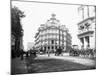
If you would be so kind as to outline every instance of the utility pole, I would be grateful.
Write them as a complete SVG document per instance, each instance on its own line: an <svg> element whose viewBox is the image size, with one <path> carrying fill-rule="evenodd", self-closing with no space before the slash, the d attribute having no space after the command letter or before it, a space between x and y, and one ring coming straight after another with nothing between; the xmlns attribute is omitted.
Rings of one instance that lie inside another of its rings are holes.
<svg viewBox="0 0 100 75"><path fill-rule="evenodd" d="M59 27L59 49L60 47L60 25Z"/></svg>
<svg viewBox="0 0 100 75"><path fill-rule="evenodd" d="M62 51L64 51L64 34L63 33L64 31L62 29ZM61 54L62 56L64 55L62 54Z"/></svg>
<svg viewBox="0 0 100 75"><path fill-rule="evenodd" d="M46 27L47 33L46 31L47 35L47 43L46 47L48 47L46 49L48 50L46 50L49 58L50 55L50 49L48 49L49 47L49 39L48 34L49 36L48 31L49 33L48 28L47 24L46 23ZM49 20L48 19L48 21L49 21Z"/></svg>

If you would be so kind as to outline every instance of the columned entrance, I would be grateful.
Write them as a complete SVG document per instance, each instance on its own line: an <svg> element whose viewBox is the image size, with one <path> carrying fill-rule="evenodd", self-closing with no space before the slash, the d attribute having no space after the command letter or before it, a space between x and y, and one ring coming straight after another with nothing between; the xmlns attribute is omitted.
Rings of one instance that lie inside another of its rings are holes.
<svg viewBox="0 0 100 75"><path fill-rule="evenodd" d="M81 44L81 49L84 49L84 38L80 38Z"/></svg>
<svg viewBox="0 0 100 75"><path fill-rule="evenodd" d="M81 49L85 49L90 48L90 37L88 36L84 36L86 37L82 37L80 38L81 44Z"/></svg>
<svg viewBox="0 0 100 75"><path fill-rule="evenodd" d="M87 43L86 48L89 48L90 46L90 42L89 38L91 37L87 36L86 35L85 40Z"/></svg>

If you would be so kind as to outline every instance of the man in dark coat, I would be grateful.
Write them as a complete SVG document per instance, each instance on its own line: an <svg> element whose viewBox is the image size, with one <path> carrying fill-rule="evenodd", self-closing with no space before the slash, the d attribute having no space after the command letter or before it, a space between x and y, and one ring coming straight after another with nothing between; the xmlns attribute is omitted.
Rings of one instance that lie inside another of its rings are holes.
<svg viewBox="0 0 100 75"><path fill-rule="evenodd" d="M23 56L24 52L23 49L20 50L21 60L23 60Z"/></svg>

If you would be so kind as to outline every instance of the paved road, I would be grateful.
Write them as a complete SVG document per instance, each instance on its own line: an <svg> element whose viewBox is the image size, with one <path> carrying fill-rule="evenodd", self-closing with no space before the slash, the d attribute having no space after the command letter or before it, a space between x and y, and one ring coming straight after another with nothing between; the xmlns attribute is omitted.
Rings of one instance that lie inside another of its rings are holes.
<svg viewBox="0 0 100 75"><path fill-rule="evenodd" d="M11 66L12 70L12 73L17 74L32 73L48 72L52 72L65 71L79 70L94 69L95 67L95 60L93 60L85 58L79 57L75 57L69 56L65 54L62 56L54 56L54 54L51 54L49 58L47 54L44 55L38 55L35 59L32 57L25 58L24 60L20 60L20 58L13 59L12 62L12 68Z"/></svg>
<svg viewBox="0 0 100 75"><path fill-rule="evenodd" d="M12 58L11 65L11 71L12 75L15 74L22 74L27 73L27 68L25 60L21 60L21 58L14 58L13 60Z"/></svg>
<svg viewBox="0 0 100 75"><path fill-rule="evenodd" d="M39 73L50 72L54 72L67 71L82 70L86 70L95 69L95 61L93 60L88 59L84 58L76 57L72 57L67 55L59 56L54 56L54 54L51 54L49 58L47 54L43 55L38 55L35 59L31 58L29 58L28 64L29 62L28 69L28 73Z"/></svg>
<svg viewBox="0 0 100 75"><path fill-rule="evenodd" d="M51 54L49 58L48 55L46 54L44 55L38 55L37 59L40 59L38 58L43 59L48 59L46 58L50 59L50 58L55 59L59 59L72 62L77 63L88 66L95 66L96 61L91 59L79 57L75 57L66 55L60 56L54 56L54 54Z"/></svg>

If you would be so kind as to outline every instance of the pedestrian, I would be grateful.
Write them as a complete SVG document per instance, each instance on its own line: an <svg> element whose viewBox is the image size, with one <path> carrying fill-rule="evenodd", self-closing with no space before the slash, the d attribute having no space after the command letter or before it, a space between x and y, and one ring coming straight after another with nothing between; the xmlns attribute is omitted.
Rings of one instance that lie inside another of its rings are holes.
<svg viewBox="0 0 100 75"><path fill-rule="evenodd" d="M50 50L48 50L48 58L50 55Z"/></svg>
<svg viewBox="0 0 100 75"><path fill-rule="evenodd" d="M22 48L20 52L21 56L21 60L23 60L23 53L24 53Z"/></svg>
<svg viewBox="0 0 100 75"><path fill-rule="evenodd" d="M55 51L55 57L57 54L57 48Z"/></svg>
<svg viewBox="0 0 100 75"><path fill-rule="evenodd" d="M26 53L26 57L28 57L28 50Z"/></svg>

